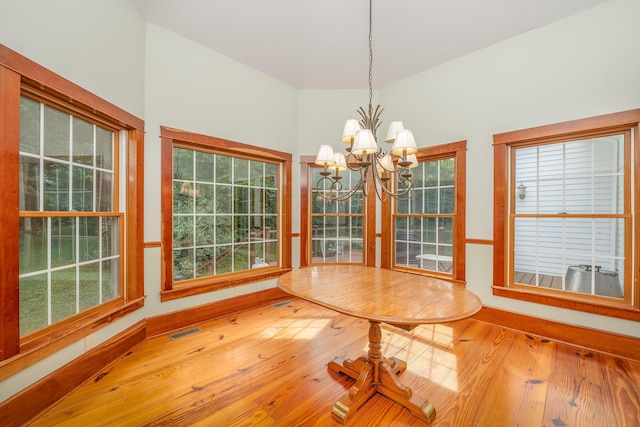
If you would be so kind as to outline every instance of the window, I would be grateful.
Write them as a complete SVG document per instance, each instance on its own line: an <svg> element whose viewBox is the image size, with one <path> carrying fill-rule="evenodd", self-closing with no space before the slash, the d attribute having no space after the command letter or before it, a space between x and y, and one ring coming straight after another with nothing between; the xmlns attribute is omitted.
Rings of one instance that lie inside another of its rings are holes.
<svg viewBox="0 0 640 427"><path fill-rule="evenodd" d="M0 226L0 264L4 279L0 283L0 309L5 315L0 317L0 360L12 359L5 365L1 379L53 353L67 342L81 338L116 319L143 306L144 297L142 219L143 168L135 160L142 157L144 122L0 45L0 154L3 160L0 176L6 190L0 193L3 216Z"/></svg>
<svg viewBox="0 0 640 427"><path fill-rule="evenodd" d="M496 293L571 308L628 318L638 306L637 277L638 273L637 250L633 243L638 241L637 221L638 207L638 160L637 124L640 119L640 110L561 124L496 135L496 189L502 189L496 195L496 212L505 212L496 223L496 236L504 236L495 242L496 259L504 261L496 278Z"/></svg>
<svg viewBox="0 0 640 427"><path fill-rule="evenodd" d="M410 199L389 201L393 206L392 218L389 237L391 248L391 268L401 270L417 272L464 281L464 229L465 213L464 188L466 141L434 147L421 148L418 153L418 165L413 169L414 189Z"/></svg>
<svg viewBox="0 0 640 427"><path fill-rule="evenodd" d="M166 128L162 128L163 148L162 176L163 198L163 269L165 273L163 299L171 299L274 277L290 269L290 207L290 192L284 191L289 187L292 155L238 143Z"/></svg>
<svg viewBox="0 0 640 427"><path fill-rule="evenodd" d="M344 201L333 201L323 198L321 194L324 190L318 191L314 188L311 199L311 256L312 264L321 263L357 263L362 264L364 260L364 225L363 194L361 189L355 192L352 197ZM347 193L358 181L360 173L348 170L344 172L342 178L343 190L339 193ZM322 168L312 168L312 182L316 183L321 177L319 173Z"/></svg>
<svg viewBox="0 0 640 427"><path fill-rule="evenodd" d="M344 201L331 201L324 198L320 194L324 189L326 182L322 181L322 190L317 190L316 186L322 177L320 173L322 169L314 164L315 157L309 156L303 156L301 160L301 190L302 216L301 220L302 228L301 246L306 249L302 253L301 265L332 263L357 264L375 265L375 247L368 243L374 240L367 230L372 230L373 226L369 218L375 214L375 197L368 197L374 201L373 207L369 199L366 204L362 189L357 190L352 197ZM347 194L359 180L360 172L348 170L341 173L342 193Z"/></svg>
<svg viewBox="0 0 640 427"><path fill-rule="evenodd" d="M119 187L118 161L119 149L117 131L88 121L29 97L21 96L20 145L20 328L22 336L111 300L122 296L122 251L123 218L114 189Z"/></svg>

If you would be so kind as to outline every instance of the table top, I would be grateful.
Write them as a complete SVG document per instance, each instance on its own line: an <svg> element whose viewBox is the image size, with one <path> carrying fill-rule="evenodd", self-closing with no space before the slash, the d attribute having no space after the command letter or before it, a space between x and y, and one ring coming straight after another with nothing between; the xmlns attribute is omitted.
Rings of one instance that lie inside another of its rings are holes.
<svg viewBox="0 0 640 427"><path fill-rule="evenodd" d="M371 267L347 265L328 265L303 268L289 272L279 277L278 286L283 290L293 295L345 314L370 320L393 324L412 325L440 323L464 319L478 312L482 306L480 299L462 286L431 277Z"/></svg>

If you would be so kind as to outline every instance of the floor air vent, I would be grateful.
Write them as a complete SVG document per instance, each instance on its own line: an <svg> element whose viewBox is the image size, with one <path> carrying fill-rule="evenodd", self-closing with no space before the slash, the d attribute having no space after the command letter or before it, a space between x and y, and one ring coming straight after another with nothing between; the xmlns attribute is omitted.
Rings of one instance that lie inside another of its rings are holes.
<svg viewBox="0 0 640 427"><path fill-rule="evenodd" d="M288 301L283 301L278 303L277 303L272 306L275 307L277 307L276 308L288 305L292 302Z"/></svg>
<svg viewBox="0 0 640 427"><path fill-rule="evenodd" d="M169 336L170 340L175 340L180 338L200 332L200 328L195 328L193 329L187 330L176 333Z"/></svg>

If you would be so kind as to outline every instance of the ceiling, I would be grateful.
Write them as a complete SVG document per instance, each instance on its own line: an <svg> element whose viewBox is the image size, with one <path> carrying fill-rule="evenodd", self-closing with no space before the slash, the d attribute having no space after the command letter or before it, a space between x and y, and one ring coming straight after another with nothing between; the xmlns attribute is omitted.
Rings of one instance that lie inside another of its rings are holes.
<svg viewBox="0 0 640 427"><path fill-rule="evenodd" d="M300 89L360 89L368 87L369 53L368 49L369 5L368 0L130 0L146 20L190 39ZM373 68L373 88L381 88L389 84L500 41L581 12L608 0L373 0Z"/></svg>

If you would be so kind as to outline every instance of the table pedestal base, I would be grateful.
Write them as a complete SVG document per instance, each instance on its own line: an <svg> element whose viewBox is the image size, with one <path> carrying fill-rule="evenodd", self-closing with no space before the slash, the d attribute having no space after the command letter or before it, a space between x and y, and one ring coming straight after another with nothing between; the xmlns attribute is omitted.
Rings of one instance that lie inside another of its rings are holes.
<svg viewBox="0 0 640 427"><path fill-rule="evenodd" d="M411 389L400 381L397 376L406 370L406 363L394 357L387 359L381 355L381 335L380 322L370 321L369 334L369 351L367 355L354 360L345 360L340 363L333 361L328 363L328 368L339 373L343 373L356 380L356 384L351 388L348 394L336 402L332 410L332 418L344 425L364 403L376 393L380 393L410 410L413 415L422 420L431 423L435 416L435 409L428 400L418 395L414 395Z"/></svg>

